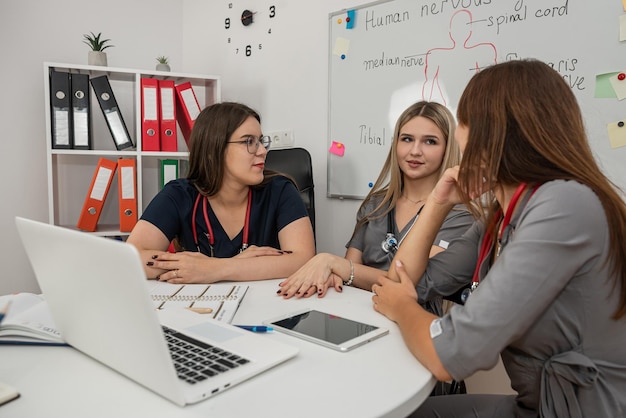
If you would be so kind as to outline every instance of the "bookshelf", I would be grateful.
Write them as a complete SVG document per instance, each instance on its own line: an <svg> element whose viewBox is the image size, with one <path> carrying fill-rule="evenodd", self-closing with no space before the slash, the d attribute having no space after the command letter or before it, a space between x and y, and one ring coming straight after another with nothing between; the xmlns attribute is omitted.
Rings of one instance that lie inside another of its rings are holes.
<svg viewBox="0 0 626 418"><path fill-rule="evenodd" d="M142 151L141 136L141 95L140 82L142 78L170 79L177 83L190 82L201 107L221 101L221 82L219 77L206 75L69 64L45 62L43 68L45 97L47 180L49 223L75 229L99 158L101 157L113 160L120 158L135 158L137 167L137 209L139 218L150 201L160 188L159 176L160 160L166 159L188 160L188 149L178 126L178 152L150 152ZM92 88L90 87L92 150L64 149L53 149L50 106L50 82L49 75L51 69L62 72L88 74L91 78L107 74L122 115L135 147L119 151L116 147ZM124 236L129 234L119 231L118 188L116 179L114 179L104 204L95 234L103 236Z"/></svg>

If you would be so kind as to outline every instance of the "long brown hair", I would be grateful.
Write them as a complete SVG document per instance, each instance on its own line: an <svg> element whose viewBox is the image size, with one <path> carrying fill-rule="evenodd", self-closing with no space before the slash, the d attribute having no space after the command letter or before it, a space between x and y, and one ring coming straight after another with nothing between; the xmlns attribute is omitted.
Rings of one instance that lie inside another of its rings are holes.
<svg viewBox="0 0 626 418"><path fill-rule="evenodd" d="M458 124L468 127L468 137L459 174L459 185L466 201L470 201L467 190L480 190L483 181L490 190L497 183L505 185L514 185L522 182L538 184L558 179L577 181L590 187L599 198L606 214L610 236L610 248L607 259L610 263L612 273L619 277L614 284L620 288L620 304L613 317L617 319L626 315L626 208L617 187L603 174L595 160L588 142L580 109L574 95L559 73L546 64L536 60L517 60L494 65L479 72L469 82L460 99L457 112ZM499 206L491 195L491 204L486 213L476 212L476 216L484 219L486 225L490 225Z"/></svg>
<svg viewBox="0 0 626 418"><path fill-rule="evenodd" d="M406 108L396 122L392 144L383 167L374 185L360 206L359 211L368 204L371 199L380 196L384 196L379 204L369 213L364 216L356 225L353 232L353 236L361 227L372 219L378 219L387 215L395 206L402 193L404 185L404 179L397 158L397 145L402 127L412 119L419 116L426 118L433 122L441 131L446 142L446 147L441 166L438 173L439 177L449 168L459 164L461 157L459 148L454 138L454 133L456 126L453 114L443 105L435 102L419 101Z"/></svg>

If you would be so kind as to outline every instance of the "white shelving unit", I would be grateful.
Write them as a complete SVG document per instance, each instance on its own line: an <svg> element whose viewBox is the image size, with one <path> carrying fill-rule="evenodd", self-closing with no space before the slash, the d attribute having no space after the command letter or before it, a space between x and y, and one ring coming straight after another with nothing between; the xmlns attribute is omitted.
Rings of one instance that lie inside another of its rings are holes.
<svg viewBox="0 0 626 418"><path fill-rule="evenodd" d="M135 158L137 162L137 203L139 217L159 188L160 159L175 159L184 160L188 158L188 150L180 129L178 127L178 152L145 152L141 150L141 101L140 82L141 78L171 79L177 84L190 81L202 109L208 105L221 101L221 82L219 77L203 75L69 64L45 62L43 67L44 77L46 132L49 223L75 229L86 196L98 161L100 157L116 160L120 158ZM88 74L90 78L102 75L107 75L135 148L121 151L117 151L97 100L91 88L90 92L93 150L52 149L50 102L50 69L63 72ZM112 183L95 234L106 236L123 236L128 234L119 231L118 190L116 177Z"/></svg>

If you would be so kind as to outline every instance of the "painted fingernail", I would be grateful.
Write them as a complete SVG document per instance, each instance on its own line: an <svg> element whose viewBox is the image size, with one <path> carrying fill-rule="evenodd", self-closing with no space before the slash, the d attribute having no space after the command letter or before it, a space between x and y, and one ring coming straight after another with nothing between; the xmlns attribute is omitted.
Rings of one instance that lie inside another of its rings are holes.
<svg viewBox="0 0 626 418"><path fill-rule="evenodd" d="M281 290L279 290L275 293L278 294L282 293L281 292Z"/></svg>
<svg viewBox="0 0 626 418"><path fill-rule="evenodd" d="M339 290L341 293L343 289L342 286L339 286Z"/></svg>
<svg viewBox="0 0 626 418"><path fill-rule="evenodd" d="M150 258L154 259L158 258L158 255L154 255Z"/></svg>
<svg viewBox="0 0 626 418"><path fill-rule="evenodd" d="M153 266L154 264L154 263L150 261L145 264L148 266Z"/></svg>

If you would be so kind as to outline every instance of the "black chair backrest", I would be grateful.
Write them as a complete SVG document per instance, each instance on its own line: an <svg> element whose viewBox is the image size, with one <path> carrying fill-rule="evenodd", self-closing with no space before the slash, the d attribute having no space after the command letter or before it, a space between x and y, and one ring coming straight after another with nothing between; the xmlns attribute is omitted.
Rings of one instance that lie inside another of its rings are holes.
<svg viewBox="0 0 626 418"><path fill-rule="evenodd" d="M285 149L273 149L268 152L266 159L266 168L287 174L295 180L302 199L306 207L315 233L315 213L314 188L311 157L308 151L302 148L287 148Z"/></svg>

